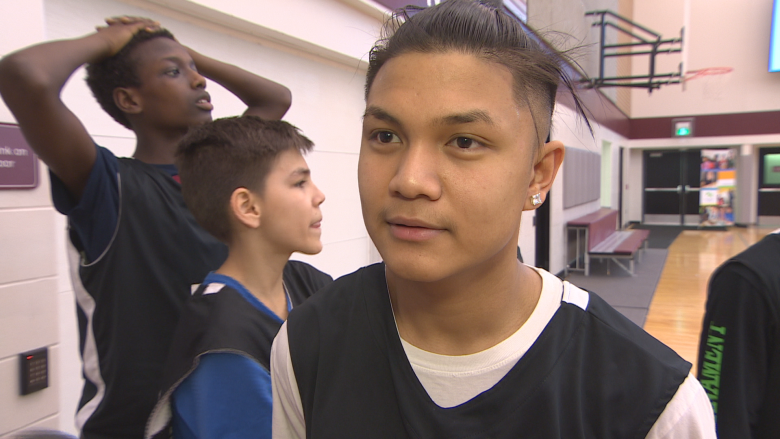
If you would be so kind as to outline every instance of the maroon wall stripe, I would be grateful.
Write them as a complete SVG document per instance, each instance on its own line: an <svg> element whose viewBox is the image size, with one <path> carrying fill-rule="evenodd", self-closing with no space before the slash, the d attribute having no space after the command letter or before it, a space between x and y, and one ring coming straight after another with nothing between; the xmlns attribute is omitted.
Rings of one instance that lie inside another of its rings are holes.
<svg viewBox="0 0 780 439"><path fill-rule="evenodd" d="M672 119L680 117L692 117L694 121L694 137L727 136L773 134L780 134L780 111L769 111L765 112L739 113L687 116L648 118L635 118L630 120L630 139L672 138Z"/></svg>

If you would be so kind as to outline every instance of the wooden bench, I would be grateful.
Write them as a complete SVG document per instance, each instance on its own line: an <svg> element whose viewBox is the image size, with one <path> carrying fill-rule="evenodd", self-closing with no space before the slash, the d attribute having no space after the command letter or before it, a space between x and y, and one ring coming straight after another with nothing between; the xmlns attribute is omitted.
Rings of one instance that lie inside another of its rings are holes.
<svg viewBox="0 0 780 439"><path fill-rule="evenodd" d="M567 260L566 275L570 271L584 271L585 275L589 276L591 259L606 259L615 263L633 276L635 271L635 260L641 261L642 250L647 248L648 230L620 230L618 222L618 212L612 209L602 208L600 210L568 222L567 229L576 232L576 256L574 268ZM628 268L620 260L629 260ZM580 259L584 259L584 264L580 267Z"/></svg>

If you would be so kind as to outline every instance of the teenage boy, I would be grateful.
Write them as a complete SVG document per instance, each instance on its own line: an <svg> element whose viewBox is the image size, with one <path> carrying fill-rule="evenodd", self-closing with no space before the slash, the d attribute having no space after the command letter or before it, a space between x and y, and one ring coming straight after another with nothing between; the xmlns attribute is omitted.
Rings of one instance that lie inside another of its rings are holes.
<svg viewBox="0 0 780 439"><path fill-rule="evenodd" d="M271 119L283 117L291 101L288 88L198 53L179 44L172 35L147 18L123 17L106 20L108 25L82 38L41 43L6 56L0 63L0 94L14 115L28 143L50 168L53 203L59 212L68 216L74 288L77 300L84 385L76 419L83 438L140 438L157 396L161 370L182 303L190 296L190 286L225 261L226 247L199 227L183 203L173 161L177 143L190 127L210 121L212 106L206 87L206 77L224 86L248 106L246 113ZM107 149L97 146L77 117L63 103L59 93L73 72L87 63L87 81L100 106L119 123L135 132L137 141L134 158L117 158Z"/></svg>
<svg viewBox="0 0 780 439"><path fill-rule="evenodd" d="M313 182L302 154L311 150L313 144L288 123L246 116L239 118L221 119L195 129L181 142L177 162L182 182L183 197L197 221L214 236L228 245L229 253L225 264L207 276L183 309L164 372L163 395L150 419L147 437L152 437L165 428L172 416L172 437L180 439L271 437L272 392L269 361L272 342L289 311L322 287L332 282L331 277L302 262L287 261L293 252L316 254L321 250L321 205L325 197Z"/></svg>
<svg viewBox="0 0 780 439"><path fill-rule="evenodd" d="M517 260L516 251L522 211L538 208L549 190L565 153L561 141L547 142L558 83L573 89L556 51L542 46L501 10L469 0L452 0L390 20L388 36L371 51L366 86L366 106L358 168L358 180L365 225L384 261L341 278L293 311L277 336L272 353L274 396L274 436L278 438L607 438L715 438L712 412L703 389L689 372L691 365L617 312L598 297Z"/></svg>

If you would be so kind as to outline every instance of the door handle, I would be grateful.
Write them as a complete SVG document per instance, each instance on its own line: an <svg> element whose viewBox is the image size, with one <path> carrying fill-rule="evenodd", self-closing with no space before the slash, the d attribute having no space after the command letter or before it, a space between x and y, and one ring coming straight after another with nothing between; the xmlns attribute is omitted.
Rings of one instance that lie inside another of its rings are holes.
<svg viewBox="0 0 780 439"><path fill-rule="evenodd" d="M685 185L685 191L688 192L692 189L691 188L690 185Z"/></svg>
<svg viewBox="0 0 780 439"><path fill-rule="evenodd" d="M681 193L682 193L683 189L682 185L678 185L676 189L678 194Z"/></svg>

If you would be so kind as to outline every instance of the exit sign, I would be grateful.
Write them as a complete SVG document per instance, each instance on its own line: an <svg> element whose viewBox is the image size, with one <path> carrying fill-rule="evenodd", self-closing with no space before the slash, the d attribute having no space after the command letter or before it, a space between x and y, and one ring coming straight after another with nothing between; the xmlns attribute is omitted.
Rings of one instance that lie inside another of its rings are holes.
<svg viewBox="0 0 780 439"><path fill-rule="evenodd" d="M23 136L18 126L12 125L0 124L0 189L30 189L38 186L38 158L29 146Z"/></svg>
<svg viewBox="0 0 780 439"><path fill-rule="evenodd" d="M694 118L676 118L672 120L672 137L692 137L694 134Z"/></svg>

